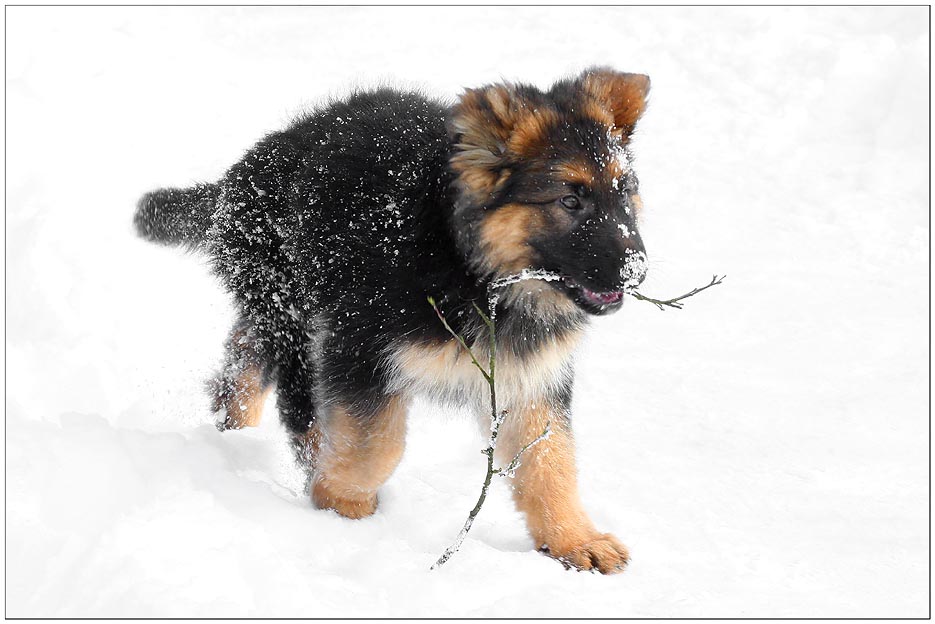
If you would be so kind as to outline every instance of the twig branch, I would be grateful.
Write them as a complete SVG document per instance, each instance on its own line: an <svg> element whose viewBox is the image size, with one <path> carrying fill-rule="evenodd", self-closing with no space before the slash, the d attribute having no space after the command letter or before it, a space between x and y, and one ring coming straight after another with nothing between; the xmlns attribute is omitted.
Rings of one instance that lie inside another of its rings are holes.
<svg viewBox="0 0 935 624"><path fill-rule="evenodd" d="M446 329L452 336L458 340L461 345L468 353L473 363L478 369L484 377L487 382L491 384L491 374L481 366L474 355L472 350L468 346L463 338L452 329L437 305L433 297L427 297L429 303L433 308ZM477 308L476 303L474 308Z"/></svg>
<svg viewBox="0 0 935 624"><path fill-rule="evenodd" d="M505 469L495 468L494 463L496 446L500 428L508 415L508 410L499 411L497 407L496 378L496 335L495 308L497 300L492 288L488 293L489 313L485 313L475 303L474 308L487 327L489 342L489 363L486 371L479 364L461 336L454 332L431 297L429 301L447 330L454 336L469 353L473 362L482 373L489 386L491 417L491 432L486 447L481 451L487 458L487 465L485 477L478 500L473 508L469 513L464 525L452 545L448 547L431 568L435 569L445 564L460 547L471 528L486 499L493 476L497 474L512 476L519 465L522 455L536 444L550 435L551 431L549 422L541 435L521 449Z"/></svg>
<svg viewBox="0 0 935 624"><path fill-rule="evenodd" d="M431 566L433 570L443 565L459 550L485 500L491 484L493 475L512 478L520 465L522 455L534 446L551 435L551 422L547 423L543 433L519 450L511 461L505 468L493 468L493 458L496 445L496 438L500 427L508 414L508 410L502 410L493 424L491 430L491 437L488 442L488 446L481 452L488 457L487 472L480 496L474 507L469 513L464 525L452 545L448 547L438 560Z"/></svg>
<svg viewBox="0 0 935 624"><path fill-rule="evenodd" d="M540 442L550 437L552 432L551 427L551 422L547 422L545 428L542 433L519 450L511 461L506 467L495 470L500 476L513 477L517 468L520 466L522 455L527 451Z"/></svg>
<svg viewBox="0 0 935 624"><path fill-rule="evenodd" d="M489 446L482 452L488 456L488 464L486 477L479 497L474 507L469 513L464 525L452 545L448 547L435 563L430 567L433 570L445 564L453 554L458 551L466 536L470 530L476 517L485 501L493 476L497 472L493 467L493 448Z"/></svg>
<svg viewBox="0 0 935 624"><path fill-rule="evenodd" d="M665 310L665 307L671 307L677 309L682 309L683 305L681 301L697 294L711 287L722 283L726 275L722 276L714 275L710 283L702 287L696 288L689 292L673 299L665 300L661 300L647 297L636 291L628 291L628 294L639 300L646 301L654 304L661 310Z"/></svg>
<svg viewBox="0 0 935 624"><path fill-rule="evenodd" d="M479 363L462 337L453 331L433 299L429 297L429 302L445 327L460 343L468 352L474 364L483 375L488 384L490 392L491 416L491 432L487 446L482 452L487 458L487 469L484 482L478 499L474 507L469 513L464 525L453 544L449 546L430 569L435 569L443 565L460 547L485 501L493 476L497 471L494 467L494 459L496 442L500 428L507 414L505 409L501 414L497 409L495 378L496 370L496 338L494 317L493 312L488 316L474 303L475 309L487 327L489 335L489 363L486 371Z"/></svg>

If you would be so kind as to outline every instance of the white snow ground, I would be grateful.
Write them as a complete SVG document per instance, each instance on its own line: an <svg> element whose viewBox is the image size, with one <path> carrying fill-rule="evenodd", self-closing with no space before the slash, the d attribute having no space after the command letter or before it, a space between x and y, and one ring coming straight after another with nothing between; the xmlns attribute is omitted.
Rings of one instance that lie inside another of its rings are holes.
<svg viewBox="0 0 935 624"><path fill-rule="evenodd" d="M928 346L927 8L37 8L7 8L7 616L797 616L926 616L928 608ZM201 259L134 240L129 223L137 196L150 188L214 179L263 133L280 127L305 106L355 85L414 84L442 97L502 77L541 84L596 63L651 74L654 94L635 146L646 210L642 232L650 253L649 295L677 295L721 272L728 280L674 312L629 299L620 314L598 321L580 359L574 411L583 497L597 524L628 543L634 558L628 572L613 577L571 572L537 553L500 482L461 551L440 572L427 569L459 530L483 475L482 441L471 419L423 403L412 414L407 456L385 488L377 515L355 522L312 508L302 495L272 404L260 429L220 435L211 424L202 384L217 363L232 310Z"/></svg>

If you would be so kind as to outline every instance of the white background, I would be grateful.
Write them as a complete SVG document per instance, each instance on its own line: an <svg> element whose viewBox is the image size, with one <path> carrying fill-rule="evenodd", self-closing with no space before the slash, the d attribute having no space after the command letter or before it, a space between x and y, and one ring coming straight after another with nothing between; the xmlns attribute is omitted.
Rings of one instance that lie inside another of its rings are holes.
<svg viewBox="0 0 935 624"><path fill-rule="evenodd" d="M14 8L7 8L7 614L11 616L926 616L928 604L928 192L928 8ZM652 261L646 294L672 297L725 272L726 282L670 312L630 299L618 315L598 321L579 359L574 407L583 497L599 528L617 533L634 555L628 572L612 577L570 572L536 552L504 484L499 482L462 550L440 572L427 569L456 534L483 478L482 440L470 418L421 403L412 414L406 459L384 489L376 516L355 522L313 508L304 496L271 401L260 429L221 435L213 428L202 385L219 361L231 306L201 258L135 240L130 225L135 201L144 190L215 179L264 133L283 127L297 113L357 85L415 86L442 98L503 77L544 86L593 63L652 75L652 101L635 142L646 213L642 232Z"/></svg>

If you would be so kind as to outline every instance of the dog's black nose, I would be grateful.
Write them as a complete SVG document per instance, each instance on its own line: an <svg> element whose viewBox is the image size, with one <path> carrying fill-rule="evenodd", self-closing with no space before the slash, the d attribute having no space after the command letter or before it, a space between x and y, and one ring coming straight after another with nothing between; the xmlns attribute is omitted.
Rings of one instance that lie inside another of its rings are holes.
<svg viewBox="0 0 935 624"><path fill-rule="evenodd" d="M623 268L620 271L620 276L625 290L631 290L639 286L645 278L647 273L647 258L645 252L628 248L625 252L625 259Z"/></svg>

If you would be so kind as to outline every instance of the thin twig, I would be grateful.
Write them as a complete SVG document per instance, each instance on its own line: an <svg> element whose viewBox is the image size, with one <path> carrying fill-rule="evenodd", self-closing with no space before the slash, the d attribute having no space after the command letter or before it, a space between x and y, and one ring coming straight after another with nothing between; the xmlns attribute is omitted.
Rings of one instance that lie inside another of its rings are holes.
<svg viewBox="0 0 935 624"><path fill-rule="evenodd" d="M493 476L497 472L493 468L493 449L489 447L482 452L488 456L488 465L484 483L479 497L474 507L469 513L464 525L452 545L448 547L435 563L430 567L433 570L445 564L453 554L458 551L463 541L470 530L476 517L485 501Z"/></svg>
<svg viewBox="0 0 935 624"><path fill-rule="evenodd" d="M477 361L473 353L467 346L463 338L452 330L432 297L428 297L429 301L447 330L455 337L468 352L473 362L483 375L488 384L490 391L491 417L491 433L487 446L482 452L487 458L487 468L484 482L478 499L474 507L469 513L464 525L453 544L449 546L430 569L435 569L443 565L460 547L464 539L469 531L485 500L494 474L498 472L494 467L494 459L496 442L500 428L508 412L498 413L497 405L495 379L496 369L496 341L495 322L492 314L488 317L475 303L474 306L480 317L487 326L489 335L489 364L486 372Z"/></svg>
<svg viewBox="0 0 935 624"><path fill-rule="evenodd" d="M696 288L688 293L672 299L666 300L660 300L648 297L643 295L637 291L628 291L628 294L639 300L647 301L654 304L661 310L665 310L665 307L671 307L677 309L682 309L683 305L681 301L687 298L695 295L711 287L722 283L726 275L722 276L714 275L710 283L702 287Z"/></svg>
<svg viewBox="0 0 935 624"><path fill-rule="evenodd" d="M472 351L468 346L462 336L458 334L451 328L446 319L440 310L433 297L429 296L427 299L429 303L433 308L446 329L452 336L458 340L461 345L468 353L473 363L482 374L487 382L491 384L491 376L480 364L477 360Z"/></svg>
<svg viewBox="0 0 935 624"><path fill-rule="evenodd" d="M552 433L550 420L546 425L542 433L519 450L511 461L506 467L495 470L500 476L513 477L520 464L522 455L527 451L540 442L548 438Z"/></svg>
<svg viewBox="0 0 935 624"><path fill-rule="evenodd" d="M545 429L539 436L519 450L509 464L503 468L493 468L493 460L497 436L500 427L508 414L507 410L503 410L493 422L490 439L487 447L482 451L488 458L487 474L478 500L468 516L465 523L453 544L447 548L442 555L430 569L435 569L446 563L454 553L458 551L486 499L494 474L512 478L520 464L522 455L534 446L551 435L551 423L547 422Z"/></svg>
<svg viewBox="0 0 935 624"><path fill-rule="evenodd" d="M507 472L512 475L518 465L522 454L550 434L549 424L542 435L519 451L505 471L494 467L495 453L499 431L508 414L508 410L498 411L496 387L496 331L495 312L496 298L491 289L488 293L489 314L485 314L475 302L474 308L487 327L489 343L489 361L487 372L478 363L463 339L452 330L432 298L428 299L446 328L469 352L475 364L482 373L489 386L491 417L491 432L486 447L481 452L488 458L485 477L478 500L473 508L469 513L464 525L452 545L448 547L431 568L435 569L445 564L454 553L458 551L486 499L493 476Z"/></svg>

